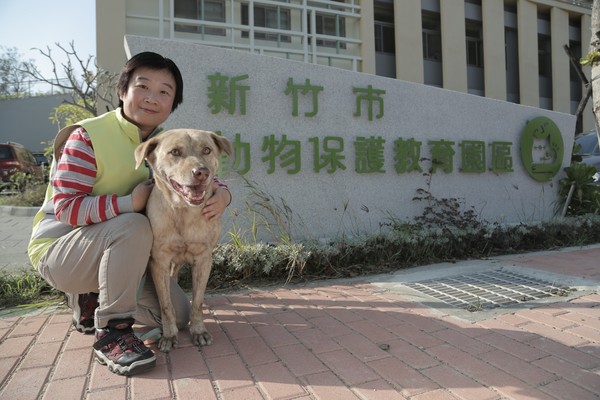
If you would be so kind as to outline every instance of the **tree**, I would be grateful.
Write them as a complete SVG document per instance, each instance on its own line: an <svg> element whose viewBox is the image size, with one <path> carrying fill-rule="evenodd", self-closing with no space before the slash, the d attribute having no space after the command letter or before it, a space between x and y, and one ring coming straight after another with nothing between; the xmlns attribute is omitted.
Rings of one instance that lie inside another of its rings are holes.
<svg viewBox="0 0 600 400"><path fill-rule="evenodd" d="M29 62L24 63L22 71L36 80L47 84L59 89L64 93L70 94L72 101L67 101L56 109L57 113L52 117L61 126L68 124L74 115L83 115L94 116L98 115L97 105L100 101L115 108L116 94L114 90L114 85L117 75L98 67L93 56L89 55L86 59L79 56L75 50L74 43L70 42L68 47L55 43L56 47L66 56L66 62L57 63L49 46L44 50L36 48L42 56L47 57L52 66L53 76L49 77L43 76L35 65ZM81 110L85 113L80 114Z"/></svg>
<svg viewBox="0 0 600 400"><path fill-rule="evenodd" d="M22 97L28 93L28 81L31 77L24 71L26 63L27 64L34 66L33 60L25 61L22 60L17 48L7 48L0 46L2 53L0 56L0 96L5 97Z"/></svg>
<svg viewBox="0 0 600 400"><path fill-rule="evenodd" d="M600 142L600 90L600 66L599 62L600 56L600 0L594 0L592 5L591 28L590 51L587 60L591 65L592 104L593 104L592 108L599 142Z"/></svg>

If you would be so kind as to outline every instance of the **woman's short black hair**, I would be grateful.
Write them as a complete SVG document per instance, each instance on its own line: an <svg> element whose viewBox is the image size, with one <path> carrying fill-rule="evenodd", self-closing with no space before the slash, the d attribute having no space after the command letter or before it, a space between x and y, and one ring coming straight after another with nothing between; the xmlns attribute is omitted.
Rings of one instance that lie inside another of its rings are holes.
<svg viewBox="0 0 600 400"><path fill-rule="evenodd" d="M126 93L132 76L134 72L137 68L149 68L155 70L166 70L171 73L176 83L175 94L171 112L173 112L183 100L183 81L181 73L178 67L172 60L154 52L142 52L135 55L129 59L122 69L117 84L117 91L119 95ZM123 102L119 99L119 107L123 107Z"/></svg>

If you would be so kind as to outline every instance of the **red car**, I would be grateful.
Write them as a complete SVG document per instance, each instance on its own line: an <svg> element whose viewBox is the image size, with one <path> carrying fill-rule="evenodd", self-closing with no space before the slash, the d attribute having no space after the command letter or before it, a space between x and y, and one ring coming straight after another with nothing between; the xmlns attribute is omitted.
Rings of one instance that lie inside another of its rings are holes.
<svg viewBox="0 0 600 400"><path fill-rule="evenodd" d="M10 177L19 171L41 178L43 178L42 168L38 165L35 158L32 153L23 146L17 143L11 142L6 143L0 143L0 189L11 184Z"/></svg>

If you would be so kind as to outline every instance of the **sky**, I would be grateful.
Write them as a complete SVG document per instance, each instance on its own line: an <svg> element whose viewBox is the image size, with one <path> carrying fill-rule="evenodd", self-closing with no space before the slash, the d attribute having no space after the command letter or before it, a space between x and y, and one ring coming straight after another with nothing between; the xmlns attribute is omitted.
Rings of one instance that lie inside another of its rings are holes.
<svg viewBox="0 0 600 400"><path fill-rule="evenodd" d="M29 50L33 48L39 48L45 51L49 45L54 59L55 54L58 62L64 61L61 50L55 46L56 41L68 49L70 42L74 42L75 49L80 58L86 60L89 55L96 56L95 7L95 0L0 0L0 46L4 47L0 52L7 48L16 48L23 62L32 59L44 76L52 76L51 63L36 50Z"/></svg>

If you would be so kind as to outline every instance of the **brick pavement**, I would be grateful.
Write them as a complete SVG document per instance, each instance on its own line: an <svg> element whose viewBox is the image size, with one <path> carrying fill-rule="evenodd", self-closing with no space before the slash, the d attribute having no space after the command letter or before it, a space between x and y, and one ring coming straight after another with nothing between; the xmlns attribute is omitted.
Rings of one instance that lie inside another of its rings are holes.
<svg viewBox="0 0 600 400"><path fill-rule="evenodd" d="M192 346L187 330L179 333L179 347L167 355L157 351L157 367L148 373L128 378L115 375L92 360L92 337L79 334L70 327L70 314L62 312L0 318L0 399L193 399L374 399L442 400L447 399L600 399L600 296L598 292L600 248L591 247L503 258L498 262L535 270L566 274L588 282L591 289L551 302L544 302L469 322L453 315L442 308L432 308L378 284L376 276L362 280L321 282L305 286L280 287L210 296L206 302L206 325L214 338L214 344L199 351Z"/></svg>

